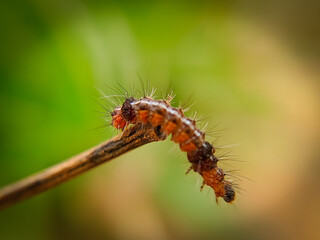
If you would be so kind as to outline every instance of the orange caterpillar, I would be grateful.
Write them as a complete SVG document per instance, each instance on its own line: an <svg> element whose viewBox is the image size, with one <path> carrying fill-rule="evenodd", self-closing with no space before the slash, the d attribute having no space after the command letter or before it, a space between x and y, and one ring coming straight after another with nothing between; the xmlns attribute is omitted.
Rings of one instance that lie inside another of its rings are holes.
<svg viewBox="0 0 320 240"><path fill-rule="evenodd" d="M231 203L235 198L235 192L230 181L225 180L225 173L217 165L218 159L215 155L215 149L209 142L205 141L205 134L198 129L194 120L185 117L183 113L182 109L172 107L168 101L162 100L155 100L149 97L144 97L138 100L131 97L126 99L122 106L116 107L111 114L113 127L119 129L123 129L129 124L134 124L139 122L143 124L150 124L154 127L158 127L165 136L172 134L172 141L179 144L181 150L187 153L187 157L191 165L190 169L188 171L192 169L203 177L203 184L201 190L205 184L213 188L217 198L222 197L227 203Z"/></svg>

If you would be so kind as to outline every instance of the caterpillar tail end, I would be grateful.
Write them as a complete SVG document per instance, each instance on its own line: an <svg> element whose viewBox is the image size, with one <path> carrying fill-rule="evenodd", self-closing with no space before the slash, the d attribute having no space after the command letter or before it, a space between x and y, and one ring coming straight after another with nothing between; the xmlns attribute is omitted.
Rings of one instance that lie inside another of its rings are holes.
<svg viewBox="0 0 320 240"><path fill-rule="evenodd" d="M232 203L235 199L235 192L230 183L228 185L227 183L224 187L225 191L225 193L223 197L224 201L228 203Z"/></svg>
<svg viewBox="0 0 320 240"><path fill-rule="evenodd" d="M232 203L235 199L236 195L231 183L230 182L225 180L224 178L224 174L222 170L218 168L215 169L215 168L208 171L203 171L202 174L201 174L204 180L205 184L211 187L215 192L216 198L218 199L219 197L223 198L225 202L230 203Z"/></svg>

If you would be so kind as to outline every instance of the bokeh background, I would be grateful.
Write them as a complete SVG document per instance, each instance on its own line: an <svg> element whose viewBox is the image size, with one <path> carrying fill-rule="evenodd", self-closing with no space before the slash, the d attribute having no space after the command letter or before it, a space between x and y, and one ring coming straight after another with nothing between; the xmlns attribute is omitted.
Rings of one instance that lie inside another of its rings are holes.
<svg viewBox="0 0 320 240"><path fill-rule="evenodd" d="M0 186L6 185L64 160L111 137L111 129L97 128L105 123L98 111L104 111L91 99L100 100L96 88L106 91L105 84L112 86L118 81L129 87L133 82L139 87L139 74L160 90L166 90L172 81L177 96L176 105L192 96L194 103L192 110L206 116L210 126L215 126L211 139L218 146L226 146L218 154L232 153L231 161L222 162L221 166L228 170L238 169L236 173L245 177L236 177L241 189L234 204L215 203L214 194L208 188L199 193L201 179L194 173L183 175L188 167L186 156L169 140L144 146L56 188L0 212L0 239L262 239L319 239L320 193L319 183L320 97L319 90L320 22L318 1L253 1L247 0L229 1L61 1L0 1L0 102L1 106L0 129Z"/></svg>

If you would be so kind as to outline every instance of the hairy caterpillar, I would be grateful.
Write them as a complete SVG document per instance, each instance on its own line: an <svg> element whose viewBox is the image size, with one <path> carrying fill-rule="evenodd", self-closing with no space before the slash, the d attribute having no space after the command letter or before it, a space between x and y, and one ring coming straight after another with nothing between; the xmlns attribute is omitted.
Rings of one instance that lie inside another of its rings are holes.
<svg viewBox="0 0 320 240"><path fill-rule="evenodd" d="M143 98L137 99L131 97L127 94L125 101L121 105L116 107L111 112L112 122L111 124L114 128L123 130L127 125L136 123L149 124L158 129L163 135L165 137L172 135L172 141L179 144L181 150L187 153L187 157L191 165L188 171L192 170L199 173L203 177L203 182L201 189L206 185L210 186L214 191L217 199L221 196L225 202L230 203L235 200L235 192L231 182L226 180L224 171L217 166L218 159L215 155L215 149L210 143L205 140L205 134L196 127L196 121L185 117L182 109L173 107L169 104L173 97L170 97L166 100L154 100L151 95L147 97L145 93Z"/></svg>

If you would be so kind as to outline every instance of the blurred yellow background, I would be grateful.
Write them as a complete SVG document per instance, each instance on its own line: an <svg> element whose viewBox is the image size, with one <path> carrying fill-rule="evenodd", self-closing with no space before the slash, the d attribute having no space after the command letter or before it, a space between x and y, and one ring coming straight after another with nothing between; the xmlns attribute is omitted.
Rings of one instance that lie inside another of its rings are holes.
<svg viewBox="0 0 320 240"><path fill-rule="evenodd" d="M242 189L233 205L215 204L214 192L207 188L200 193L201 178L194 173L184 176L188 166L186 156L169 140L144 146L54 189L0 212L0 239L261 239L320 239L319 218L320 214L319 161L320 120L319 67L320 48L319 5L316 1L254 1L247 0L229 1L77 1L49 1L35 0L31 1L2 1L0 9L0 62L1 134L0 187L60 162L111 137L111 130L103 128L92 130L104 124L98 112L102 110L92 99L100 99L96 89L104 89L105 84L113 86L118 81L128 86L134 81L139 88L138 73L161 91L166 91L172 79L177 103L186 101L192 93L194 104L191 109L206 117L210 127L218 125L211 139L219 146L232 146L220 151L221 155L231 150L238 162L221 162L220 166L227 170L238 169L238 173L254 181L239 178L238 183Z"/></svg>

